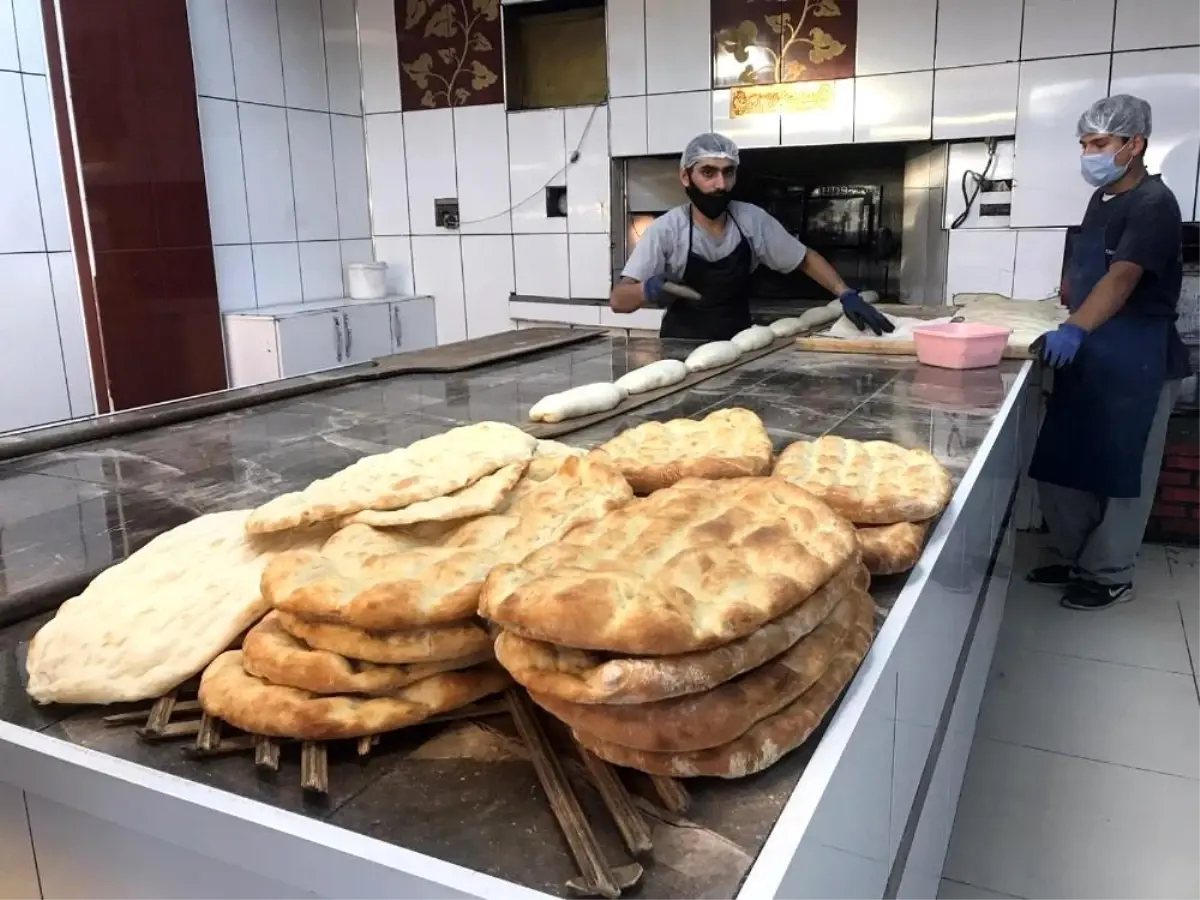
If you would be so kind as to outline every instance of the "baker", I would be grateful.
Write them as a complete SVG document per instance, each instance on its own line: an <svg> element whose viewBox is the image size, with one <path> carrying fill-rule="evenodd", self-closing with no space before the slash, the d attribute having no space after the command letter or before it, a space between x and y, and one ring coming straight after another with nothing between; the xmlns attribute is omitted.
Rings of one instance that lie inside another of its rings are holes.
<svg viewBox="0 0 1200 900"><path fill-rule="evenodd" d="M1182 282L1182 224L1178 201L1159 176L1147 174L1145 155L1152 122L1150 104L1130 95L1117 95L1097 101L1077 120L1083 178L1096 189L1089 202L1068 263L1063 295L1070 312L1067 322L1035 341L1044 362L1054 370L1052 392L1031 463L1030 476L1038 481L1041 504L1058 561L1029 572L1030 581L1063 589L1062 605L1075 609L1100 609L1131 599L1134 567L1155 495L1169 417L1182 379L1189 371L1186 351L1174 323Z"/></svg>
<svg viewBox="0 0 1200 900"><path fill-rule="evenodd" d="M752 324L748 300L753 270L760 264L785 274L799 269L840 299L846 316L860 331L869 329L877 335L894 330L892 323L846 284L827 260L788 233L781 223L756 205L731 200L739 159L738 147L729 138L712 133L696 136L686 147L680 160L680 178L689 202L668 211L647 228L635 247L610 298L610 307L616 313L630 313L644 306L666 308L660 330L660 337L709 341L726 340ZM691 298L680 298L679 284L694 292Z"/></svg>

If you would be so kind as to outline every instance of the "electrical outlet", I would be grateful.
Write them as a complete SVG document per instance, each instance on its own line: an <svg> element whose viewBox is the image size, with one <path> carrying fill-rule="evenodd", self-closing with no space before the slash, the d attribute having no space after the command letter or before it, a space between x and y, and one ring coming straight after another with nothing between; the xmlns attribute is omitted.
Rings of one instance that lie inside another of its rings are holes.
<svg viewBox="0 0 1200 900"><path fill-rule="evenodd" d="M457 230L460 222L459 213L459 203L456 197L445 199L435 199L435 226L451 230Z"/></svg>

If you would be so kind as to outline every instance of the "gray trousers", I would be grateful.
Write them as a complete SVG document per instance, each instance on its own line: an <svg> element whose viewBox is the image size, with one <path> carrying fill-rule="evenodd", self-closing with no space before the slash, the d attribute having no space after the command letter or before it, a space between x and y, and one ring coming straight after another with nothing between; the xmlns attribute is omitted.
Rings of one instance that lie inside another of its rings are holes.
<svg viewBox="0 0 1200 900"><path fill-rule="evenodd" d="M1053 550L1062 562L1075 566L1085 578L1106 585L1131 583L1137 558L1154 501L1163 455L1169 418L1180 388L1180 381L1169 381L1162 390L1148 438L1142 464L1141 495L1136 498L1109 498L1045 482L1038 483L1041 508L1049 530Z"/></svg>

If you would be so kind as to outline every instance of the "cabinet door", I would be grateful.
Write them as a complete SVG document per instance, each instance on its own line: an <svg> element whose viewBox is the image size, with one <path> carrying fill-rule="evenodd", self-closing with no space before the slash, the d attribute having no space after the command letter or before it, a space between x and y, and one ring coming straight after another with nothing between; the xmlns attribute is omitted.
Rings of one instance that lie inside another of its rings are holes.
<svg viewBox="0 0 1200 900"><path fill-rule="evenodd" d="M333 368L347 363L340 309L284 317L277 319L280 359L280 375L284 378Z"/></svg>
<svg viewBox="0 0 1200 900"><path fill-rule="evenodd" d="M392 303L393 330L396 352L417 350L437 346L435 308L433 298L419 298Z"/></svg>
<svg viewBox="0 0 1200 900"><path fill-rule="evenodd" d="M393 350L392 324L390 320L390 303L348 306L340 310L343 325L344 347L347 361L357 363L368 361L389 355Z"/></svg>

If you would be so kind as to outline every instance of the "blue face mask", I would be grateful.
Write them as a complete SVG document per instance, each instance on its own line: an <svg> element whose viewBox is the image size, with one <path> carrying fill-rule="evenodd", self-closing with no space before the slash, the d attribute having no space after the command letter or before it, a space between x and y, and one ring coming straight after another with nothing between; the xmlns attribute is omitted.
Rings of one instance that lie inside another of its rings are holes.
<svg viewBox="0 0 1200 900"><path fill-rule="evenodd" d="M1121 165L1116 162L1116 153L1094 153L1081 156L1081 172L1085 181L1094 187L1102 187L1113 183L1123 177L1129 167L1128 163Z"/></svg>

